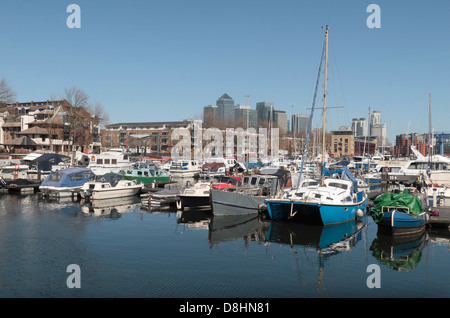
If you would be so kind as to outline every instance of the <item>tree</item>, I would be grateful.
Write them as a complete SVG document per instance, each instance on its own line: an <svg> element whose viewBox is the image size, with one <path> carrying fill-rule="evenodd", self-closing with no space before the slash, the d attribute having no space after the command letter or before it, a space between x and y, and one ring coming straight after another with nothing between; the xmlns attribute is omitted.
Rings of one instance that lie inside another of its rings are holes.
<svg viewBox="0 0 450 318"><path fill-rule="evenodd" d="M103 106L100 102L95 102L94 104L90 104L87 106L87 110L94 116L97 125L99 125L103 127L109 124L109 115L106 111Z"/></svg>
<svg viewBox="0 0 450 318"><path fill-rule="evenodd" d="M87 107L88 105L89 96L85 91L74 86L70 88L65 88L65 97L66 99L72 106L77 107Z"/></svg>
<svg viewBox="0 0 450 318"><path fill-rule="evenodd" d="M4 78L2 78L2 80L0 82L0 103L11 103L15 102L16 93L11 89Z"/></svg>

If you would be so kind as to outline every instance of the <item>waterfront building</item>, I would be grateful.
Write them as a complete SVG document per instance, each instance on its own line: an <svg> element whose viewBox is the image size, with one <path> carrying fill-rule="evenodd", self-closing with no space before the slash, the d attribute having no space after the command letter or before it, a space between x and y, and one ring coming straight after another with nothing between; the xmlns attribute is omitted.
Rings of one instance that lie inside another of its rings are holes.
<svg viewBox="0 0 450 318"><path fill-rule="evenodd" d="M422 155L426 156L428 155L430 147L428 140L428 134L410 133L412 134L403 134L397 135L394 148L394 155L397 157L409 157L413 154L411 148L412 144Z"/></svg>
<svg viewBox="0 0 450 318"><path fill-rule="evenodd" d="M35 150L49 151L66 154L71 154L73 150L79 151L92 152L100 150L101 145L99 131L99 118L93 115L84 108L72 106L66 99L61 100L33 101L9 104L0 109L0 130L1 142L8 152L20 153Z"/></svg>
<svg viewBox="0 0 450 318"><path fill-rule="evenodd" d="M171 134L174 129L181 128L189 129L193 131L194 127L194 120L184 120L182 121L152 122L138 122L118 123L106 125L105 129L102 130L102 145L106 148L121 148L133 151L139 153L150 153L170 155L174 142L171 141ZM190 137L194 138L194 134L192 132ZM138 137L142 135L142 139Z"/></svg>
<svg viewBox="0 0 450 318"><path fill-rule="evenodd" d="M337 157L341 157L345 155L352 156L354 155L354 133L350 127L341 127L336 131L331 131L331 140L330 155Z"/></svg>

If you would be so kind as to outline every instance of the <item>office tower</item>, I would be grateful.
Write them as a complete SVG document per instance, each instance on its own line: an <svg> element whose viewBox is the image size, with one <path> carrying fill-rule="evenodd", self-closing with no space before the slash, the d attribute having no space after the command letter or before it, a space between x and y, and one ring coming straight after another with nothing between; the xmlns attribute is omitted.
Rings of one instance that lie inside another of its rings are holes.
<svg viewBox="0 0 450 318"><path fill-rule="evenodd" d="M230 96L225 93L217 100L216 104L218 107L218 118L226 121L229 120L234 120L234 110L235 104L234 106L234 101Z"/></svg>

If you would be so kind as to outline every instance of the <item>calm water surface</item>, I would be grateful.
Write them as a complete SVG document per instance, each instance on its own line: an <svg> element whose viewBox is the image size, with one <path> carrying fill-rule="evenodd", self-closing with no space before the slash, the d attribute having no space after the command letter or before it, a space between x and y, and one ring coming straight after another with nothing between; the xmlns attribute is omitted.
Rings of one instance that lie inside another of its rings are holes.
<svg viewBox="0 0 450 318"><path fill-rule="evenodd" d="M365 220L327 228L265 221L256 217L214 218L208 213L165 211L147 211L137 198L113 201L93 206L83 202L63 201L43 201L37 194L23 195L0 194L0 297L154 297L193 298L204 297L271 298L288 297L450 297L450 277L448 273L450 237L448 230L428 231L422 236L403 242L377 236L377 228L370 217ZM81 272L81 288L67 288L66 281L70 274L66 271L69 264L79 264ZM366 270L371 263L380 267L380 288L368 288L367 281L372 272Z"/></svg>

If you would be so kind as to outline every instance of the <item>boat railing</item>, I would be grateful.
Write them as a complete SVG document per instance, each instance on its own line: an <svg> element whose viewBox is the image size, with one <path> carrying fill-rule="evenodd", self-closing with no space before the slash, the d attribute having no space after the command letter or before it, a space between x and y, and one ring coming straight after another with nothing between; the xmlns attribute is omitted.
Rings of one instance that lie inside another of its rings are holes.
<svg viewBox="0 0 450 318"><path fill-rule="evenodd" d="M394 212L392 211L399 212L403 212L409 214L409 207L390 206L382 206L382 213L387 212Z"/></svg>

